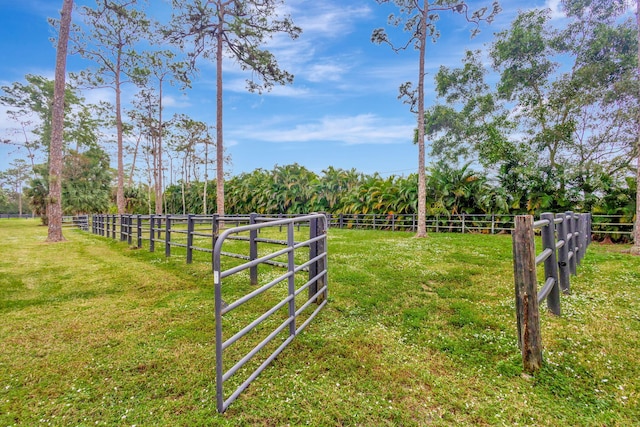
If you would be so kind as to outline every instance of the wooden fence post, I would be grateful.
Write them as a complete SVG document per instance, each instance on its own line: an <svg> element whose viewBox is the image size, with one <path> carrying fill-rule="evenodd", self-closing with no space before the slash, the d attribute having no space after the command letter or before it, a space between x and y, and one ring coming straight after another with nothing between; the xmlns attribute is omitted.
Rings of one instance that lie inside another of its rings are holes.
<svg viewBox="0 0 640 427"><path fill-rule="evenodd" d="M524 371L531 373L537 371L542 366L542 349L539 318L539 310L537 298L537 285L533 220L532 216L526 215L520 215L515 218L515 227L513 239L514 270L518 335L523 361Z"/></svg>
<svg viewBox="0 0 640 427"><path fill-rule="evenodd" d="M574 219L574 213L570 211L566 211L566 219L568 227L568 233L572 236L568 240L569 262L569 267L571 275L576 275L577 273L576 247L577 235Z"/></svg>
<svg viewBox="0 0 640 427"><path fill-rule="evenodd" d="M559 284L556 243L555 226L554 222L555 218L553 213L542 213L541 219L549 221L548 225L542 228L542 242L544 250L550 249L551 253L544 262L545 280L552 278L554 280L554 284L547 298L547 308L554 314L560 316L561 314L560 303Z"/></svg>
<svg viewBox="0 0 640 427"><path fill-rule="evenodd" d="M563 293L568 294L570 293L570 280L569 261L568 257L569 249L568 247L569 243L567 240L568 228L566 214L557 214L556 218L563 220L558 223L557 229L558 237L557 236L558 241L563 241L564 243L558 250L559 283L560 287Z"/></svg>

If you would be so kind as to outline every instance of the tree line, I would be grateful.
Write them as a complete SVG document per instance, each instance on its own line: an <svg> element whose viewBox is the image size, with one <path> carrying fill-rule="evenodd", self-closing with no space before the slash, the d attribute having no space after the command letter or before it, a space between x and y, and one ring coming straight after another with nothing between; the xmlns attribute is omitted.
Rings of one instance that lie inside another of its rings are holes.
<svg viewBox="0 0 640 427"><path fill-rule="evenodd" d="M232 213L298 213L304 209L341 213L392 212L425 214L439 212L444 214L488 212L516 213L566 209L628 213L638 195L633 160L637 157L640 122L638 74L638 25L631 16L631 5L623 0L563 0L558 4L565 18L555 21L547 8L520 11L510 27L498 33L486 50L467 51L459 67L441 67L435 78L437 100L432 106L424 107L424 67L426 42L437 40L440 14L454 12L471 24L475 35L481 22L490 22L501 9L497 2L472 11L464 1L377 1L399 7L389 24L402 27L409 37L407 43L395 46L384 28L373 30L371 42L388 44L397 51L412 47L421 52L418 80L400 85L400 95L417 117L415 140L419 147L419 167L415 176L386 178L330 168L317 175L297 165L279 166L272 171L259 170L234 177L225 176L222 128L222 59L230 58L252 73L247 89L257 91L292 82L293 76L279 68L273 55L260 47L268 36L281 32L295 40L301 30L286 16L277 16L279 1L174 1L172 19L163 24L152 21L138 0L110 0L78 8L79 20L70 35L72 49L95 65L75 75L65 89L63 158L66 166L60 166L66 186L62 199L67 211L90 209L86 200L108 201L119 212L205 212ZM21 136L6 142L26 148L31 169L30 199L45 201L51 177L33 161L38 151L49 152L52 129L54 83L38 76L26 76L26 82L3 87L0 101L9 108ZM199 58L212 59L216 66L217 121L214 127L185 116L163 117L163 88L168 84L188 88ZM112 88L116 105L86 105L77 87ZM105 163L104 143L115 137L117 162L115 172L93 167ZM13 164L5 181L11 190L0 192L0 202L22 185L17 171L25 166ZM123 112L121 94L130 83L138 89L132 109ZM431 167L424 167L425 139L430 142ZM78 187L71 180L82 180L82 173L98 174ZM215 164L216 178L210 181L207 170ZM114 180L107 193L103 180Z"/></svg>

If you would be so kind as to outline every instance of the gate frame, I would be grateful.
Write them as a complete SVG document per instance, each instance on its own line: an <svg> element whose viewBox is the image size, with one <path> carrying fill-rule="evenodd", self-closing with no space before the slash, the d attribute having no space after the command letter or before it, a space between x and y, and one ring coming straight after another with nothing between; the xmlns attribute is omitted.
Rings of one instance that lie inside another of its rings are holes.
<svg viewBox="0 0 640 427"><path fill-rule="evenodd" d="M249 385L287 346L316 316L328 302L327 275L327 236L328 222L325 214L318 213L279 220L269 220L232 228L224 231L217 236L212 256L215 291L216 367L216 391L217 411L222 414ZM251 260L238 266L222 271L221 267L222 245L230 235L248 231L252 234L261 228L287 226L286 248L274 252ZM260 264L286 253L288 259L286 273L237 300L227 304L222 298L222 279L244 270L252 270ZM287 279L288 296L227 340L223 342L222 316ZM224 349L243 337L274 313L288 305L289 317L255 347L225 373L223 364L223 353ZM224 396L224 383L288 326L289 335L249 376L226 400ZM308 240L301 242L294 241L295 223L308 222L310 231ZM309 246L309 260L300 265L295 265L294 250ZM309 269L309 280L302 286L295 288L295 273ZM305 321L297 328L296 318L314 302L317 306ZM295 297L308 288L308 300L297 311L295 307Z"/></svg>

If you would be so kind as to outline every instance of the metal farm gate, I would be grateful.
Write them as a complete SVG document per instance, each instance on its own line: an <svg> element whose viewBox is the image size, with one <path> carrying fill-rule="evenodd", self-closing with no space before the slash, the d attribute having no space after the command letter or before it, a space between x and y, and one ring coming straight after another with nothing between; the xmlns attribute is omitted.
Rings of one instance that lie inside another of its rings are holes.
<svg viewBox="0 0 640 427"><path fill-rule="evenodd" d="M327 303L327 220L325 214L315 214L285 219L264 218L253 214L249 225L240 226L222 231L217 238L213 251L213 267L215 287L216 359L217 409L221 414L315 317ZM225 399L225 383L230 383L228 387L232 391Z"/></svg>

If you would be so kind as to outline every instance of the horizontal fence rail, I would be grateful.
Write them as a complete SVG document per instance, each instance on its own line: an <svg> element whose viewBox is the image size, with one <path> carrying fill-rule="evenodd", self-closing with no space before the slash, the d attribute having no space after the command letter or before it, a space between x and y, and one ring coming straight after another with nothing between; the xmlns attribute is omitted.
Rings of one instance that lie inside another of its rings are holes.
<svg viewBox="0 0 640 427"><path fill-rule="evenodd" d="M590 214L576 214L572 212L558 214L544 213L539 221L533 221L533 217L529 215L515 216L515 229L512 236L513 242L514 274L519 347L522 353L524 369L528 372L533 372L539 369L542 363L542 346L539 317L539 303L546 299L549 311L556 315L561 315L560 292L570 293L570 276L577 274L577 267L580 263L592 238L592 219ZM542 251L536 256L535 239L535 229L541 229ZM544 282L542 288L538 291L537 265L544 264Z"/></svg>
<svg viewBox="0 0 640 427"><path fill-rule="evenodd" d="M77 215L73 216L62 216L62 228L69 228L76 227L82 230L87 231L89 230L89 215Z"/></svg>
<svg viewBox="0 0 640 427"><path fill-rule="evenodd" d="M327 303L327 223L325 214L314 214L293 218L277 220L259 219L256 215L249 218L250 224L229 229L221 233L214 246L213 257L215 293L216 339L216 365L217 409L221 414L315 317ZM258 255L258 251L251 249L248 261L232 267L222 268L223 245L239 241L252 245L256 241L270 245L283 245L283 248ZM223 284L227 279L248 270L252 286L251 291L243 295L235 295L233 300L223 300ZM257 267L279 258L286 258L285 270L275 277L271 274L258 275ZM268 228L284 229L286 240L258 239L258 233ZM232 315L251 303L260 306L262 314L256 317L253 310L248 318L238 314L243 323ZM241 373L245 375L233 387L229 397L225 397L225 383ZM296 226L304 225L309 230L308 239L296 242ZM255 356L265 353L256 363L258 367L248 365ZM243 346L238 341L246 341L251 335L254 340ZM230 315L235 319L225 323L225 318ZM248 234L248 239L241 238Z"/></svg>

